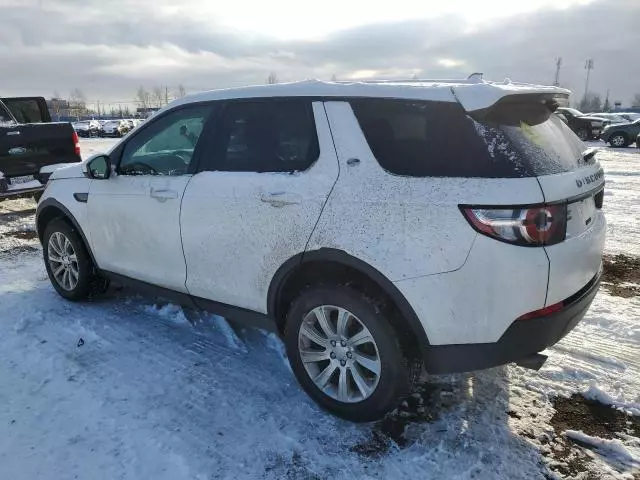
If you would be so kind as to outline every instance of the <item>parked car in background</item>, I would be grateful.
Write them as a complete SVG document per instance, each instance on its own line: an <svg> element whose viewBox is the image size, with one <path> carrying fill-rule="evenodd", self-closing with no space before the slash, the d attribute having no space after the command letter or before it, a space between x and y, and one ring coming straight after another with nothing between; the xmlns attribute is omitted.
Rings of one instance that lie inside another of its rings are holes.
<svg viewBox="0 0 640 480"><path fill-rule="evenodd" d="M609 125L604 128L601 138L613 147L626 147L632 144L635 140L638 134L640 134L640 119L633 122Z"/></svg>
<svg viewBox="0 0 640 480"><path fill-rule="evenodd" d="M622 123L626 123L630 120L624 116L613 113L590 113L586 116L601 118L604 122L604 126L611 124Z"/></svg>
<svg viewBox="0 0 640 480"><path fill-rule="evenodd" d="M74 129L80 137L90 137L99 136L101 132L102 127L100 122L96 120L85 120L81 121L73 122L72 125Z"/></svg>
<svg viewBox="0 0 640 480"><path fill-rule="evenodd" d="M127 120L111 120L104 123L102 130L102 136L107 137L121 137L128 133L132 128L130 124Z"/></svg>
<svg viewBox="0 0 640 480"><path fill-rule="evenodd" d="M0 99L0 199L28 194L38 198L41 194L55 165L80 162L80 150L77 134L68 122L52 122L45 100L40 97L22 97L18 99L6 98L7 103L13 106L9 109ZM18 120L14 114L14 107L21 120Z"/></svg>
<svg viewBox="0 0 640 480"><path fill-rule="evenodd" d="M601 118L588 116L573 108L561 107L556 110L555 114L564 116L569 127L582 141L590 140L594 140L599 138L604 126L604 120Z"/></svg>
<svg viewBox="0 0 640 480"><path fill-rule="evenodd" d="M311 81L205 92L175 101L117 144L109 153L55 172L37 209L36 224L48 276L55 290L66 299L79 300L104 290L108 279L141 288L179 303L210 310L234 321L276 330L283 336L291 368L303 389L324 409L356 422L380 419L410 393L423 367L431 374L470 371L512 362L538 369L547 357L537 353L559 341L580 322L599 288L606 223L602 212L604 173L595 156L552 111L569 93L561 88L471 81L429 84L365 82L346 84Z"/></svg>
<svg viewBox="0 0 640 480"><path fill-rule="evenodd" d="M632 122L636 120L640 119L640 113L632 112L618 112L615 114L625 118L628 122Z"/></svg>

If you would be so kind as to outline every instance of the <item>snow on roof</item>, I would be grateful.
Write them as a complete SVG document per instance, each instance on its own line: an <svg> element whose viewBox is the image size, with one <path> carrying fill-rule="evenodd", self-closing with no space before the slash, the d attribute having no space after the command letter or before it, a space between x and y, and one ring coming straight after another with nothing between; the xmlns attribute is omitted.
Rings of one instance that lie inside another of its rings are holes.
<svg viewBox="0 0 640 480"><path fill-rule="evenodd" d="M171 103L170 107L182 104L205 101L251 98L280 97L353 97L382 98L397 98L401 99L458 102L468 111L476 110L489 107L506 95L540 93L567 96L569 91L561 88L517 83L513 83L508 80L502 83L482 81L474 78L469 80L412 80L394 81L328 82L317 80L309 80L296 82L212 90L187 96Z"/></svg>

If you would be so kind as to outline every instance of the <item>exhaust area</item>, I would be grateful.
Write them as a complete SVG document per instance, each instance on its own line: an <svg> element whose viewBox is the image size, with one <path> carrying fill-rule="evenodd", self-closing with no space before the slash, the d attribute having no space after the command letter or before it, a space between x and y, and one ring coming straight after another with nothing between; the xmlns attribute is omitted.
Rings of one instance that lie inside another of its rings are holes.
<svg viewBox="0 0 640 480"><path fill-rule="evenodd" d="M518 365L525 368L535 370L539 370L544 364L547 360L548 356L538 353L536 353L525 357L515 362Z"/></svg>

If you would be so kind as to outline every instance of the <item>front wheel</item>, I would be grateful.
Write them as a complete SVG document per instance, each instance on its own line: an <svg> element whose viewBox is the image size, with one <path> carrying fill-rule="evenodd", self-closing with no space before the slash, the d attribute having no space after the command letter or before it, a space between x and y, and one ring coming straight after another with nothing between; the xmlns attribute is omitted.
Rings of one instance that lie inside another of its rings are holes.
<svg viewBox="0 0 640 480"><path fill-rule="evenodd" d="M62 219L55 219L48 224L45 230L43 241L43 252L46 270L53 287L63 297L70 300L80 300L89 296L94 283L93 264L82 240L74 228Z"/></svg>
<svg viewBox="0 0 640 480"><path fill-rule="evenodd" d="M285 342L290 363L299 383L311 398L323 408L336 415L351 421L361 422L377 420L396 407L402 398L410 392L418 375L421 364L407 354L389 318L363 293L344 286L312 287L300 295L291 305L287 318Z"/></svg>

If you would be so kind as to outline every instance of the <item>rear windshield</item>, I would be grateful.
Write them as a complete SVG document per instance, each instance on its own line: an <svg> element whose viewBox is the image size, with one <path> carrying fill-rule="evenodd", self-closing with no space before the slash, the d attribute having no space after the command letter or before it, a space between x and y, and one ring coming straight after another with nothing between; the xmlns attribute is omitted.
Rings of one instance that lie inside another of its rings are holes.
<svg viewBox="0 0 640 480"><path fill-rule="evenodd" d="M450 102L426 102L385 99L352 100L352 107L372 152L382 167L394 174L412 176L506 178L527 177L565 172L576 168L585 146L580 141L560 119L551 114L551 110L543 103L510 103L498 104L489 111L484 111L472 118L459 104Z"/></svg>

